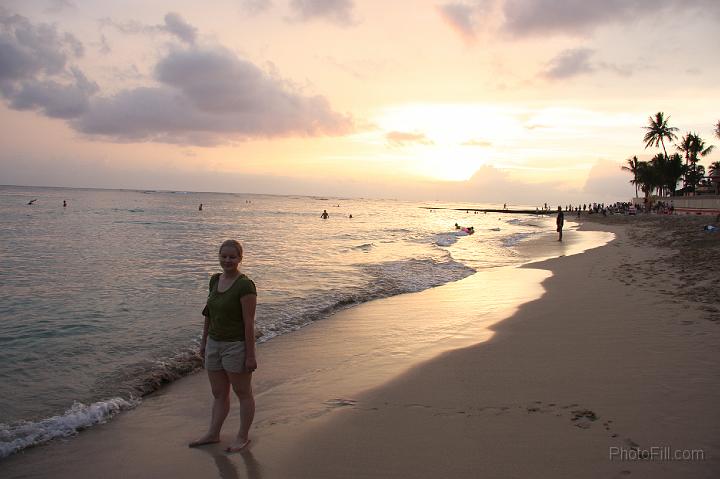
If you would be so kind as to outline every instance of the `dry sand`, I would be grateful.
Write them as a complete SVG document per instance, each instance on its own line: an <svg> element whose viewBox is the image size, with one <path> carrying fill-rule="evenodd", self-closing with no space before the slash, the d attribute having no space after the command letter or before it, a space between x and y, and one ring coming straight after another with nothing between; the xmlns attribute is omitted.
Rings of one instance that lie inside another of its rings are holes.
<svg viewBox="0 0 720 479"><path fill-rule="evenodd" d="M584 220L583 232L568 231L561 245L551 233L523 244L518 250L529 257L566 255L524 268L498 268L431 290L368 303L262 345L256 382L258 412L252 434L254 441L247 453L226 455L221 445L191 450L184 445L205 429L210 401L206 381L202 373L182 380L146 399L141 407L73 439L29 450L0 463L2 477L219 477L284 478L397 477L490 478L523 477L718 477L720 470L718 343L720 322L718 293L720 234L702 232L702 219L670 217L595 217L604 224ZM673 450L703 450L704 461L622 460L611 451L632 457L640 451L669 446ZM610 231L617 236L609 245L572 255L608 235L596 230ZM235 410L222 437L227 443L238 424Z"/></svg>

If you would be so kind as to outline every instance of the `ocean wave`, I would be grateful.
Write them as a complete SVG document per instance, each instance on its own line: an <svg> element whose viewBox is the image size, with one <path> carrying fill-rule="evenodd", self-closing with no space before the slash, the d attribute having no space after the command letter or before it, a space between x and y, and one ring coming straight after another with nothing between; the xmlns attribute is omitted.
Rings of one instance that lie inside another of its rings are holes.
<svg viewBox="0 0 720 479"><path fill-rule="evenodd" d="M533 216L529 216L522 218L513 218L505 221L505 223L519 226L532 227L542 227L542 225L537 222L537 217Z"/></svg>
<svg viewBox="0 0 720 479"><path fill-rule="evenodd" d="M357 250L369 251L370 250L374 247L374 244L372 243L367 243L363 244L352 247L352 249Z"/></svg>
<svg viewBox="0 0 720 479"><path fill-rule="evenodd" d="M476 270L454 260L448 255L443 259L413 259L398 261L393 261L364 266L364 269L374 277L374 287L377 293L387 296L419 291L462 279L474 273Z"/></svg>
<svg viewBox="0 0 720 479"><path fill-rule="evenodd" d="M503 246L507 247L511 247L516 245L523 240L533 235L533 233L525 232L521 233L516 233L509 236L503 239L502 242Z"/></svg>
<svg viewBox="0 0 720 479"><path fill-rule="evenodd" d="M258 329L262 331L260 342L266 341L276 336L296 330L316 321L324 319L341 310L377 299L423 290L461 279L473 274L476 270L454 260L447 254L443 259L415 259L384 262L358 266L367 278L366 285L357 289L347 290L324 291L320 294L292 302L262 305L258 310Z"/></svg>
<svg viewBox="0 0 720 479"><path fill-rule="evenodd" d="M446 247L451 245L457 242L458 238L470 235L466 232L461 230L451 232L443 233L439 233L435 235L433 241L437 246Z"/></svg>
<svg viewBox="0 0 720 479"><path fill-rule="evenodd" d="M115 373L107 375L97 383L97 390L104 391L112 391L130 399L141 398L158 390L164 386L201 368L202 361L198 353L198 344L192 344L168 357L151 361L138 362Z"/></svg>
<svg viewBox="0 0 720 479"><path fill-rule="evenodd" d="M45 443L55 438L68 437L75 435L80 431L94 425L106 422L121 411L134 408L141 401L131 399L113 398L87 405L77 402L61 415L55 416L37 421L22 421L12 424L0 424L0 459L26 448Z"/></svg>

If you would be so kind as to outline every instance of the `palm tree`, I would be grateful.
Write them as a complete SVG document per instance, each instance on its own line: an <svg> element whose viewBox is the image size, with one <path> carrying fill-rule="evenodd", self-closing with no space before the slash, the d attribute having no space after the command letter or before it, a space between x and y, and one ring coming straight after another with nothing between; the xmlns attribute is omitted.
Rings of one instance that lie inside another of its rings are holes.
<svg viewBox="0 0 720 479"><path fill-rule="evenodd" d="M658 187L659 183L657 172L649 162L643 161L638 163L637 174L637 181L641 191L645 194L645 201L647 204L647 199L654 189Z"/></svg>
<svg viewBox="0 0 720 479"><path fill-rule="evenodd" d="M709 167L709 172L711 176L720 176L720 161L716 161L712 163L711 163Z"/></svg>
<svg viewBox="0 0 720 479"><path fill-rule="evenodd" d="M710 179L715 187L715 194L720 194L720 161L716 161L711 163L709 167L709 175L714 177ZM718 127L720 127L720 123L719 121Z"/></svg>
<svg viewBox="0 0 720 479"><path fill-rule="evenodd" d="M635 186L636 194L636 198L638 198L638 180L637 176L639 160L636 155L631 158L626 159L626 165L622 166L621 169L629 172L633 175L633 179L629 182Z"/></svg>
<svg viewBox="0 0 720 479"><path fill-rule="evenodd" d="M687 168L683 163L682 158L678 153L674 153L665 164L665 168L662 176L664 180L664 185L668 190L670 196L674 196L677 188L677 184L684 175L685 175Z"/></svg>
<svg viewBox="0 0 720 479"><path fill-rule="evenodd" d="M685 165L689 164L690 160L690 156L693 151L695 147L695 133L688 132L681 138L680 143L675 147L680 151L684 153L685 157Z"/></svg>
<svg viewBox="0 0 720 479"><path fill-rule="evenodd" d="M686 185L694 192L697 185L698 185L705 175L705 167L696 163L692 163L689 167L686 173L685 178Z"/></svg>
<svg viewBox="0 0 720 479"><path fill-rule="evenodd" d="M686 174L691 176L692 182L686 176L685 183L685 187L690 186L693 191L699 180L695 181L697 174L697 168L694 168L700 157L706 156L713 151L715 145L706 145L705 141L695 132L688 132L681 139L680 144L676 145L676 148L685 154Z"/></svg>
<svg viewBox="0 0 720 479"><path fill-rule="evenodd" d="M671 141L678 139L674 132L679 130L678 128L669 126L668 123L670 117L665 118L665 114L662 112L657 112L654 118L651 115L648 119L649 126L644 127L644 129L648 130L644 137L645 144L645 148L652 146L662 146L666 159L668 156L664 143L664 139Z"/></svg>
<svg viewBox="0 0 720 479"><path fill-rule="evenodd" d="M708 145L707 147L705 141L696 134L694 134L694 148L691 157L691 161L698 162L698 155L704 157L711 153L715 147L714 145Z"/></svg>
<svg viewBox="0 0 720 479"><path fill-rule="evenodd" d="M715 131L714 129L715 134L719 139L720 137L720 122L719 120L715 126Z"/></svg>

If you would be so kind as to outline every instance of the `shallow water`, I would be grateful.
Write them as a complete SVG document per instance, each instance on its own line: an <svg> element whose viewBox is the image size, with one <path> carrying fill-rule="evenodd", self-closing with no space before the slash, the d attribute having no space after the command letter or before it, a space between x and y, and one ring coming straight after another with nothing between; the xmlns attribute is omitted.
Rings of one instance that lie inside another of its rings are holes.
<svg viewBox="0 0 720 479"><path fill-rule="evenodd" d="M197 367L196 347L209 276L217 270L217 246L226 238L238 238L246 248L242 268L256 283L259 291L257 322L263 341L321 319L339 309L381 297L425 289L465 277L480 269L514 264L523 261L511 248L516 242L551 228L554 219L425 209L428 204L380 200L200 193L0 187L0 211L3 227L0 231L0 360L0 457L53 437L71 434L136 405L141 396ZM476 234L468 236L455 230L454 223L475 227ZM324 208L331 215L327 221L319 218Z"/></svg>

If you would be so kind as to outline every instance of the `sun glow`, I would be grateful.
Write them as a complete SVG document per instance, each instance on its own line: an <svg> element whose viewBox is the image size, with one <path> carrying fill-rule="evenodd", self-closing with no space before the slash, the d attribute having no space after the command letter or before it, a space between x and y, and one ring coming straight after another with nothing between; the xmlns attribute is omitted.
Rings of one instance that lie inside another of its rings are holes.
<svg viewBox="0 0 720 479"><path fill-rule="evenodd" d="M412 158L414 171L419 175L435 179L462 181L469 179L483 164L492 163L497 157L498 149L520 138L526 131L519 117L523 112L483 105L433 104L415 104L394 107L383 110L375 121L383 133L389 147L400 151Z"/></svg>

